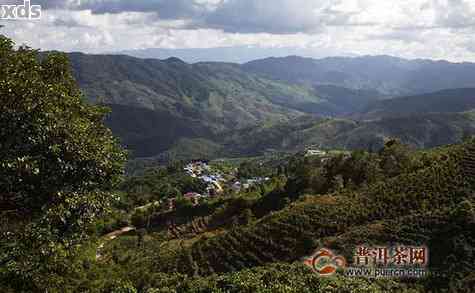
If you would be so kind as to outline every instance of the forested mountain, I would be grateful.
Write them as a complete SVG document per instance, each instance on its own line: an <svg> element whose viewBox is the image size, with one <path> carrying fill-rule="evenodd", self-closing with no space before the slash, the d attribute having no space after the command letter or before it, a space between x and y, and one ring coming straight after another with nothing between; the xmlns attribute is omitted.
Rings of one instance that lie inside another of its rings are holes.
<svg viewBox="0 0 475 293"><path fill-rule="evenodd" d="M409 60L387 56L368 56L352 58L338 57L319 59L304 58L295 56L282 58L269 58L250 62L243 65L244 69L249 72L262 74L273 79L312 85L328 84L353 89L374 90L387 97L411 95L437 91L452 88L462 88L475 87L475 63L451 63L444 61L418 60Z"/></svg>
<svg viewBox="0 0 475 293"><path fill-rule="evenodd" d="M166 111L177 117L196 120L217 131L233 129L266 121L278 121L296 117L305 112L320 114L333 114L332 106L316 95L312 88L269 80L242 70L239 65L224 63L208 63L188 64L174 57L166 60L148 59L140 59L126 56L69 54L77 81L90 101L104 103L138 107L154 110Z"/></svg>
<svg viewBox="0 0 475 293"><path fill-rule="evenodd" d="M458 141L465 134L473 133L472 115L455 113L473 109L473 89L448 90L436 93L404 98L388 99L391 93L416 92L439 87L472 84L472 75L464 73L473 69L472 64L454 64L441 62L413 61L389 57L333 58L318 60L295 57L264 59L242 65L216 62L189 64L175 58L162 60L113 55L90 55L74 53L69 55L77 82L90 102L106 104L113 109L106 122L134 157L188 158L184 154L219 156L252 155L269 150L298 150L310 145L345 148L365 148L369 145L380 146L387 137L395 136L408 143L421 147L427 147ZM423 116L358 123L359 119L389 118L397 114L399 116L419 114ZM445 71L451 77L441 82L425 71L432 70L442 75ZM440 115L436 112L453 112L453 115ZM422 75L428 80L419 82ZM189 152L198 147L199 151ZM462 78L454 78L463 73Z"/></svg>
<svg viewBox="0 0 475 293"><path fill-rule="evenodd" d="M475 88L465 88L463 89L451 89L414 96L395 98L374 102L367 107L361 115L363 119L371 119L392 116L399 116L420 114L433 113L452 113L469 111L475 109Z"/></svg>
<svg viewBox="0 0 475 293"><path fill-rule="evenodd" d="M114 104L107 104L111 111L106 117L105 122L115 135L120 138L123 145L130 150L131 157L145 157L154 156L169 149L178 141L183 138L213 138L215 136L212 130L206 122L199 119L177 115L165 110L158 109L154 110L135 106L129 106Z"/></svg>
<svg viewBox="0 0 475 293"><path fill-rule="evenodd" d="M166 149L156 152L157 148L149 148L163 144L159 141L143 140L150 145L129 143L128 145L139 154L152 154L149 159L139 160L140 164L152 165L163 164L176 160L187 160L200 158L241 157L254 156L282 152L287 153L300 152L309 148L352 150L365 150L376 151L380 149L388 139L397 138L409 145L419 148L427 148L461 142L465 138L475 133L475 112L464 113L435 113L397 117L389 117L377 120L365 121L346 119L322 118L305 116L286 122L250 127L224 133L220 136L198 137L197 136L178 139Z"/></svg>
<svg viewBox="0 0 475 293"><path fill-rule="evenodd" d="M354 149L365 149L372 148L376 150L382 147L384 141L392 137L397 137L406 143L416 147L423 148L438 146L461 141L464 136L475 133L475 112L446 114L442 113L412 115L401 117L385 118L380 120L368 121L359 121L344 119L316 118L305 120L301 119L292 121L288 123L282 123L266 127L257 127L237 131L225 137L225 147L233 150L238 149L240 154L253 154L271 150L286 151L284 150L300 151L309 146L314 146L323 148Z"/></svg>
<svg viewBox="0 0 475 293"><path fill-rule="evenodd" d="M314 89L319 96L325 99L338 107L338 112L339 116L343 115L347 115L353 113L366 109L371 103L382 100L384 99L382 94L375 90L353 89L332 85L327 84L325 85L318 85L314 86Z"/></svg>

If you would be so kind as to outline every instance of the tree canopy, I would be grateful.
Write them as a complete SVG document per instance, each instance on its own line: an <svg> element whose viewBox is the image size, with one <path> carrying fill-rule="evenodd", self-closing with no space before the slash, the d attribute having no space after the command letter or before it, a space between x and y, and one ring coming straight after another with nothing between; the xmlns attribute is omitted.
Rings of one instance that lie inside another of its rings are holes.
<svg viewBox="0 0 475 293"><path fill-rule="evenodd" d="M103 125L103 119L108 110L103 107L90 105L86 103L71 73L67 57L59 53L42 54L27 47L15 48L14 42L0 35L0 214L2 218L0 249L0 278L8 278L12 286L24 286L22 280L32 278L29 286L40 286L50 278L41 278L42 273L54 274L60 268L59 257L72 255L86 237L85 228L106 210L114 197L111 191L121 178L126 155L108 128Z"/></svg>

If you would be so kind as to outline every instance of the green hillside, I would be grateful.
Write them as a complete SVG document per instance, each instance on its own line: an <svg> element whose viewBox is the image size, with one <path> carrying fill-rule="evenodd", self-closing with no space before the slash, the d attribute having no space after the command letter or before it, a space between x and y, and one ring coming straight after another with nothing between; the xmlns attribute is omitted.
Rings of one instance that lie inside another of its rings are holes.
<svg viewBox="0 0 475 293"><path fill-rule="evenodd" d="M300 151L312 146L318 148L331 149L335 148L342 149L365 149L372 148L376 150L382 147L386 139L397 138L406 143L419 148L426 148L459 142L466 136L475 134L475 120L472 112L465 113L447 113L411 115L402 117L388 118L372 121L358 121L347 119L340 119L303 117L289 122L257 127L236 131L224 137L224 144L228 150L235 150L239 153L250 155L274 150L285 151Z"/></svg>
<svg viewBox="0 0 475 293"><path fill-rule="evenodd" d="M475 109L475 89L471 88L467 88L465 89L452 89L421 95L406 97L394 98L375 102L371 104L364 110L360 116L364 119L374 119L382 117L412 115L430 113L449 113L469 111Z"/></svg>
<svg viewBox="0 0 475 293"><path fill-rule="evenodd" d="M273 81L244 72L238 65L222 63L208 63L188 64L176 58L164 60L149 59L145 60L126 56L108 55L89 55L74 53L69 55L76 79L90 101L118 105L145 108L150 110L165 111L178 118L198 120L214 131L219 131L248 126L264 121L281 121L296 117L308 110L313 113L328 113L332 109L310 89L296 85Z"/></svg>
<svg viewBox="0 0 475 293"><path fill-rule="evenodd" d="M229 199L223 209L208 209L211 223L218 217L226 220L204 232L196 232L185 238L168 240L152 235L139 250L134 249L135 241L133 237L125 237L107 248L112 257L106 264L126 268L117 275L145 292L150 288L175 288L179 292L219 291L232 289L259 292L327 292L329 286L336 292L352 292L358 288L362 292L428 292L435 289L468 292L473 285L475 202L474 194L475 182L472 166L475 148L474 143L447 147L422 152L407 151L397 145L387 145L386 150L376 155L363 155L355 153L346 161L349 165L336 172L350 172L347 176L357 176L368 171L371 175L355 186L348 182L341 190L297 196L291 189L293 172L289 168L287 187L269 193L258 199ZM349 278L341 274L331 278L319 278L301 264L301 258L322 247L334 249L351 261L355 246L363 243L377 245L396 243L407 245L427 245L431 254L429 269L438 274L419 280L374 280ZM317 192L314 183L305 183L306 177L318 181L325 173L314 175L304 173L318 170L318 161L305 160L295 164L298 181L297 189ZM328 170L337 167L338 158L326 164ZM399 171L388 165L388 159L400 167ZM282 203L270 208L268 199ZM112 256L125 249L127 254ZM376 161L382 169L375 168Z"/></svg>
<svg viewBox="0 0 475 293"><path fill-rule="evenodd" d="M303 151L309 148L326 149L356 150L360 149L376 151L380 149L388 139L396 138L409 145L419 148L428 148L461 142L464 138L475 134L475 115L473 111L463 113L437 113L388 118L372 121L358 121L346 119L317 118L309 116L304 116L288 122L266 124L223 133L200 138L194 134L188 138L176 141L158 154L154 154L151 158L136 160L136 166L143 165L154 166L176 160L188 160L204 158L213 159L224 157L241 157L258 156L273 152L293 153ZM143 140L143 142L151 142L151 144L129 145L138 149L143 149L149 146L155 146L151 140Z"/></svg>
<svg viewBox="0 0 475 293"><path fill-rule="evenodd" d="M213 137L212 130L205 125L203 121L196 119L180 117L164 110L152 110L140 107L126 106L115 104L107 105L111 111L106 117L105 122L115 135L120 138L123 146L130 150L131 157L150 157L169 150L180 138L190 138Z"/></svg>
<svg viewBox="0 0 475 293"><path fill-rule="evenodd" d="M182 273L206 275L208 271L223 272L239 270L247 267L280 261L293 262L310 253L315 248L312 241L342 233L350 228L372 222L405 216L407 209L416 214L453 207L469 196L466 192L469 186L462 176L461 161L465 152L461 149L453 149L445 162L435 161L435 163L411 173L401 175L354 192L345 191L325 197L311 197L287 207L281 211L263 218L250 227L238 228L208 240L200 240L187 250L183 251L183 255L178 267L174 267L172 262L159 260L160 265L171 264L172 268L164 267L167 272L177 270ZM192 271L195 266L200 271ZM186 254L190 254L194 258L189 258Z"/></svg>

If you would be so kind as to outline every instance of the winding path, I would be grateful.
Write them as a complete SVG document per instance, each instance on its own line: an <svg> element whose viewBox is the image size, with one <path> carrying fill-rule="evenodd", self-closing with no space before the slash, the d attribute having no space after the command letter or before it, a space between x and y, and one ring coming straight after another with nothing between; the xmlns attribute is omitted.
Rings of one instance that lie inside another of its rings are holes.
<svg viewBox="0 0 475 293"><path fill-rule="evenodd" d="M136 228L132 226L128 226L112 232L107 234L101 238L103 239L97 249L96 256L96 260L99 260L102 256L100 252L104 247L106 243L112 240L113 240L119 236L124 234L128 232L136 230Z"/></svg>

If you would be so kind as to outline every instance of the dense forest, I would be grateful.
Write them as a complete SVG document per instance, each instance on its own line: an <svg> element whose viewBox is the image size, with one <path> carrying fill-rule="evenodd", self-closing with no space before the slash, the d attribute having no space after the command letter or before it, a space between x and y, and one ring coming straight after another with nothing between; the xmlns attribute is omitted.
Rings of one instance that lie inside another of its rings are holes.
<svg viewBox="0 0 475 293"><path fill-rule="evenodd" d="M263 157L212 160L208 162L175 161L159 166L154 164L125 176L126 152L104 123L110 109L88 103L76 83L67 56L59 53L41 54L27 47L16 48L11 40L0 36L0 212L2 219L0 227L0 292L258 292L475 292L475 139L465 134L463 142L429 149L417 149L394 139L384 139L378 148L367 147L354 151L332 150L322 156L299 152ZM322 247L334 250L350 261L356 246L363 244L384 245L389 243L428 247L430 252L429 275L419 279L374 279L350 277L340 270L330 277L321 277L304 264L303 259ZM219 196L200 197L193 203L189 197L206 192L207 187L193 172L196 164L207 179L218 175L224 183ZM251 137L245 143L256 145L262 138L258 132L254 141ZM246 181L247 188L233 188ZM303 118L301 128L306 129Z"/></svg>

